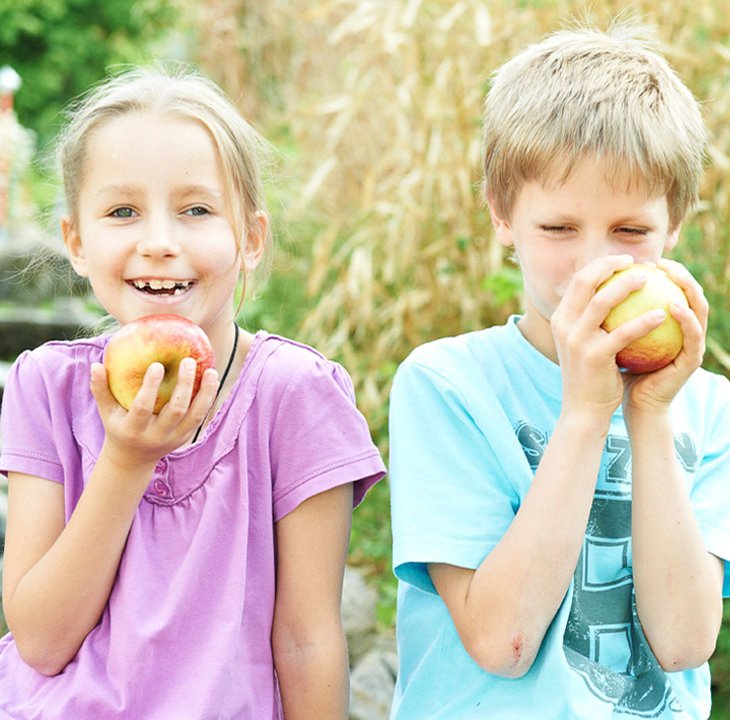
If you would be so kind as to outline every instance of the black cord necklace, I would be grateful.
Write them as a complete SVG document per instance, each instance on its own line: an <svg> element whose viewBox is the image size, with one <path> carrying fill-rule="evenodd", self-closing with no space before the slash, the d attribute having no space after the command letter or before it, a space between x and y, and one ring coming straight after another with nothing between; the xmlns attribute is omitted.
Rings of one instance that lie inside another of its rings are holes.
<svg viewBox="0 0 730 720"><path fill-rule="evenodd" d="M232 349L218 387L211 409L215 404L219 396L233 363L235 357L238 344L239 334L239 326L234 322L234 339ZM196 442L208 417L207 413L205 417L196 431L191 443Z"/></svg>

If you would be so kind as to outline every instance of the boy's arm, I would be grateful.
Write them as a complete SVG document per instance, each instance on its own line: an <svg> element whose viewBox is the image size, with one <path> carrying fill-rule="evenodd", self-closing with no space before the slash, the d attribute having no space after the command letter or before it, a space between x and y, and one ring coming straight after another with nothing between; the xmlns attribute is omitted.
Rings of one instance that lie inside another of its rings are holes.
<svg viewBox="0 0 730 720"><path fill-rule="evenodd" d="M352 486L348 484L325 491L305 501L276 523L277 557L276 599L272 641L275 667L279 680L285 717L289 720L347 720L349 697L348 651L341 619L342 584L348 544L352 506Z"/></svg>
<svg viewBox="0 0 730 720"><path fill-rule="evenodd" d="M634 578L638 612L645 634L656 657L665 670L672 671L695 667L705 662L713 652L722 617L723 564L705 549L674 446L674 430L669 410L672 400L691 373L702 363L708 306L700 287L682 266L670 261L662 261L662 265L682 287L689 301L690 308L675 307L671 311L681 325L684 337L684 346L678 358L666 368L647 375L626 378L624 410L632 451L632 478L633 490L632 523Z"/></svg>
<svg viewBox="0 0 730 720"><path fill-rule="evenodd" d="M700 666L713 654L722 618L722 590L724 566L720 560L707 552L693 512L684 478L676 457L671 419L667 413L633 413L631 420L631 437L633 472L632 526L633 544L633 570L638 614L645 634L654 654L662 667L669 672Z"/></svg>
<svg viewBox="0 0 730 720"><path fill-rule="evenodd" d="M467 652L488 672L508 677L520 677L528 671L537 654L545 634L565 596L577 563L592 502L598 469L608 427L607 423L597 423L594 418L566 415L559 420L535 475L533 482L506 534L476 571L443 564L428 565L434 585L447 606Z"/></svg>
<svg viewBox="0 0 730 720"><path fill-rule="evenodd" d="M613 413L623 400L624 385L615 361L616 353L629 342L646 334L661 322L661 318L646 315L607 335L599 326L609 310L642 282L613 283L597 292L598 287L617 270L633 262L631 257L612 255L594 261L575 274L550 322L561 369L563 389L562 411L535 474L533 482L507 532L476 571L442 565L430 565L432 580L448 607L466 649L482 667L493 673L516 678L529 670L547 630L563 600L576 567L590 511L605 441Z"/></svg>

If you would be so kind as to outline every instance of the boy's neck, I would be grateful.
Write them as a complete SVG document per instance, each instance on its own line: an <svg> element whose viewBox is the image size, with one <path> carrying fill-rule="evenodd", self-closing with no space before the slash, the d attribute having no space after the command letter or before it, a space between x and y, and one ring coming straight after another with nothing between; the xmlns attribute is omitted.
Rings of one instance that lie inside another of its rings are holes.
<svg viewBox="0 0 730 720"><path fill-rule="evenodd" d="M517 326L525 339L542 354L553 362L559 364L557 353L551 330L549 321L537 314L533 309L531 313L529 310L517 321Z"/></svg>

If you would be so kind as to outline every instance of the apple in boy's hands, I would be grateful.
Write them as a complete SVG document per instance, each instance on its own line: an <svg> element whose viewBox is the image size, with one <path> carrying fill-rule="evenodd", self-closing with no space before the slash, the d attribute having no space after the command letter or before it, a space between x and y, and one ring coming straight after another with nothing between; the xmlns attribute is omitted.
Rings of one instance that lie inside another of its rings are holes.
<svg viewBox="0 0 730 720"><path fill-rule="evenodd" d="M616 357L617 364L628 372L637 374L651 372L667 365L675 359L683 347L683 334L679 323L670 314L670 304L677 303L688 307L688 302L683 290L672 280L664 270L654 265L642 263L637 263L625 269L617 272L600 286L599 289L621 277L631 273L640 273L648 277L644 286L630 293L626 298L611 309L601 327L609 332L624 323L654 309L663 309L666 314L664 321L652 331L631 343L619 352Z"/></svg>
<svg viewBox="0 0 730 720"><path fill-rule="evenodd" d="M214 352L207 336L200 326L185 317L167 314L157 314L142 317L121 327L109 341L104 353L103 363L106 369L109 389L119 404L128 410L141 386L147 369L154 362L162 363L165 371L158 392L153 411L157 414L169 400L177 381L180 362L187 356L196 360L196 372L193 387L193 397L198 392L203 374L207 368L215 367Z"/></svg>

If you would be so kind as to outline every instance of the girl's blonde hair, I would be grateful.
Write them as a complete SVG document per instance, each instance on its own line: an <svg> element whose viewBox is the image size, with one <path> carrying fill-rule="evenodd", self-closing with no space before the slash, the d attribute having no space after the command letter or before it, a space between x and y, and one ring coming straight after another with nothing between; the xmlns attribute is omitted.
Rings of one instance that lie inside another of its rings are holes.
<svg viewBox="0 0 730 720"><path fill-rule="evenodd" d="M655 196L666 194L672 227L677 227L696 202L707 134L698 103L650 39L650 29L633 20L615 21L606 32L590 28L577 28L558 31L514 57L495 72L485 105L484 138L484 188L497 213L509 219L517 191L526 180L544 181L557 172L564 180L578 161L589 155L606 161L608 180L647 191Z"/></svg>
<svg viewBox="0 0 730 720"><path fill-rule="evenodd" d="M247 232L261 233L257 213L267 213L261 169L269 151L266 141L245 119L217 85L201 74L185 65L166 66L158 64L153 66L127 69L96 86L69 107L67 123L59 138L58 154L67 208L73 221L77 221L79 197L89 139L107 120L129 113L169 114L199 122L210 133L220 159L230 221L242 255L245 250L244 225ZM257 271L269 260L272 242L271 231L267 228L263 241L264 252Z"/></svg>

